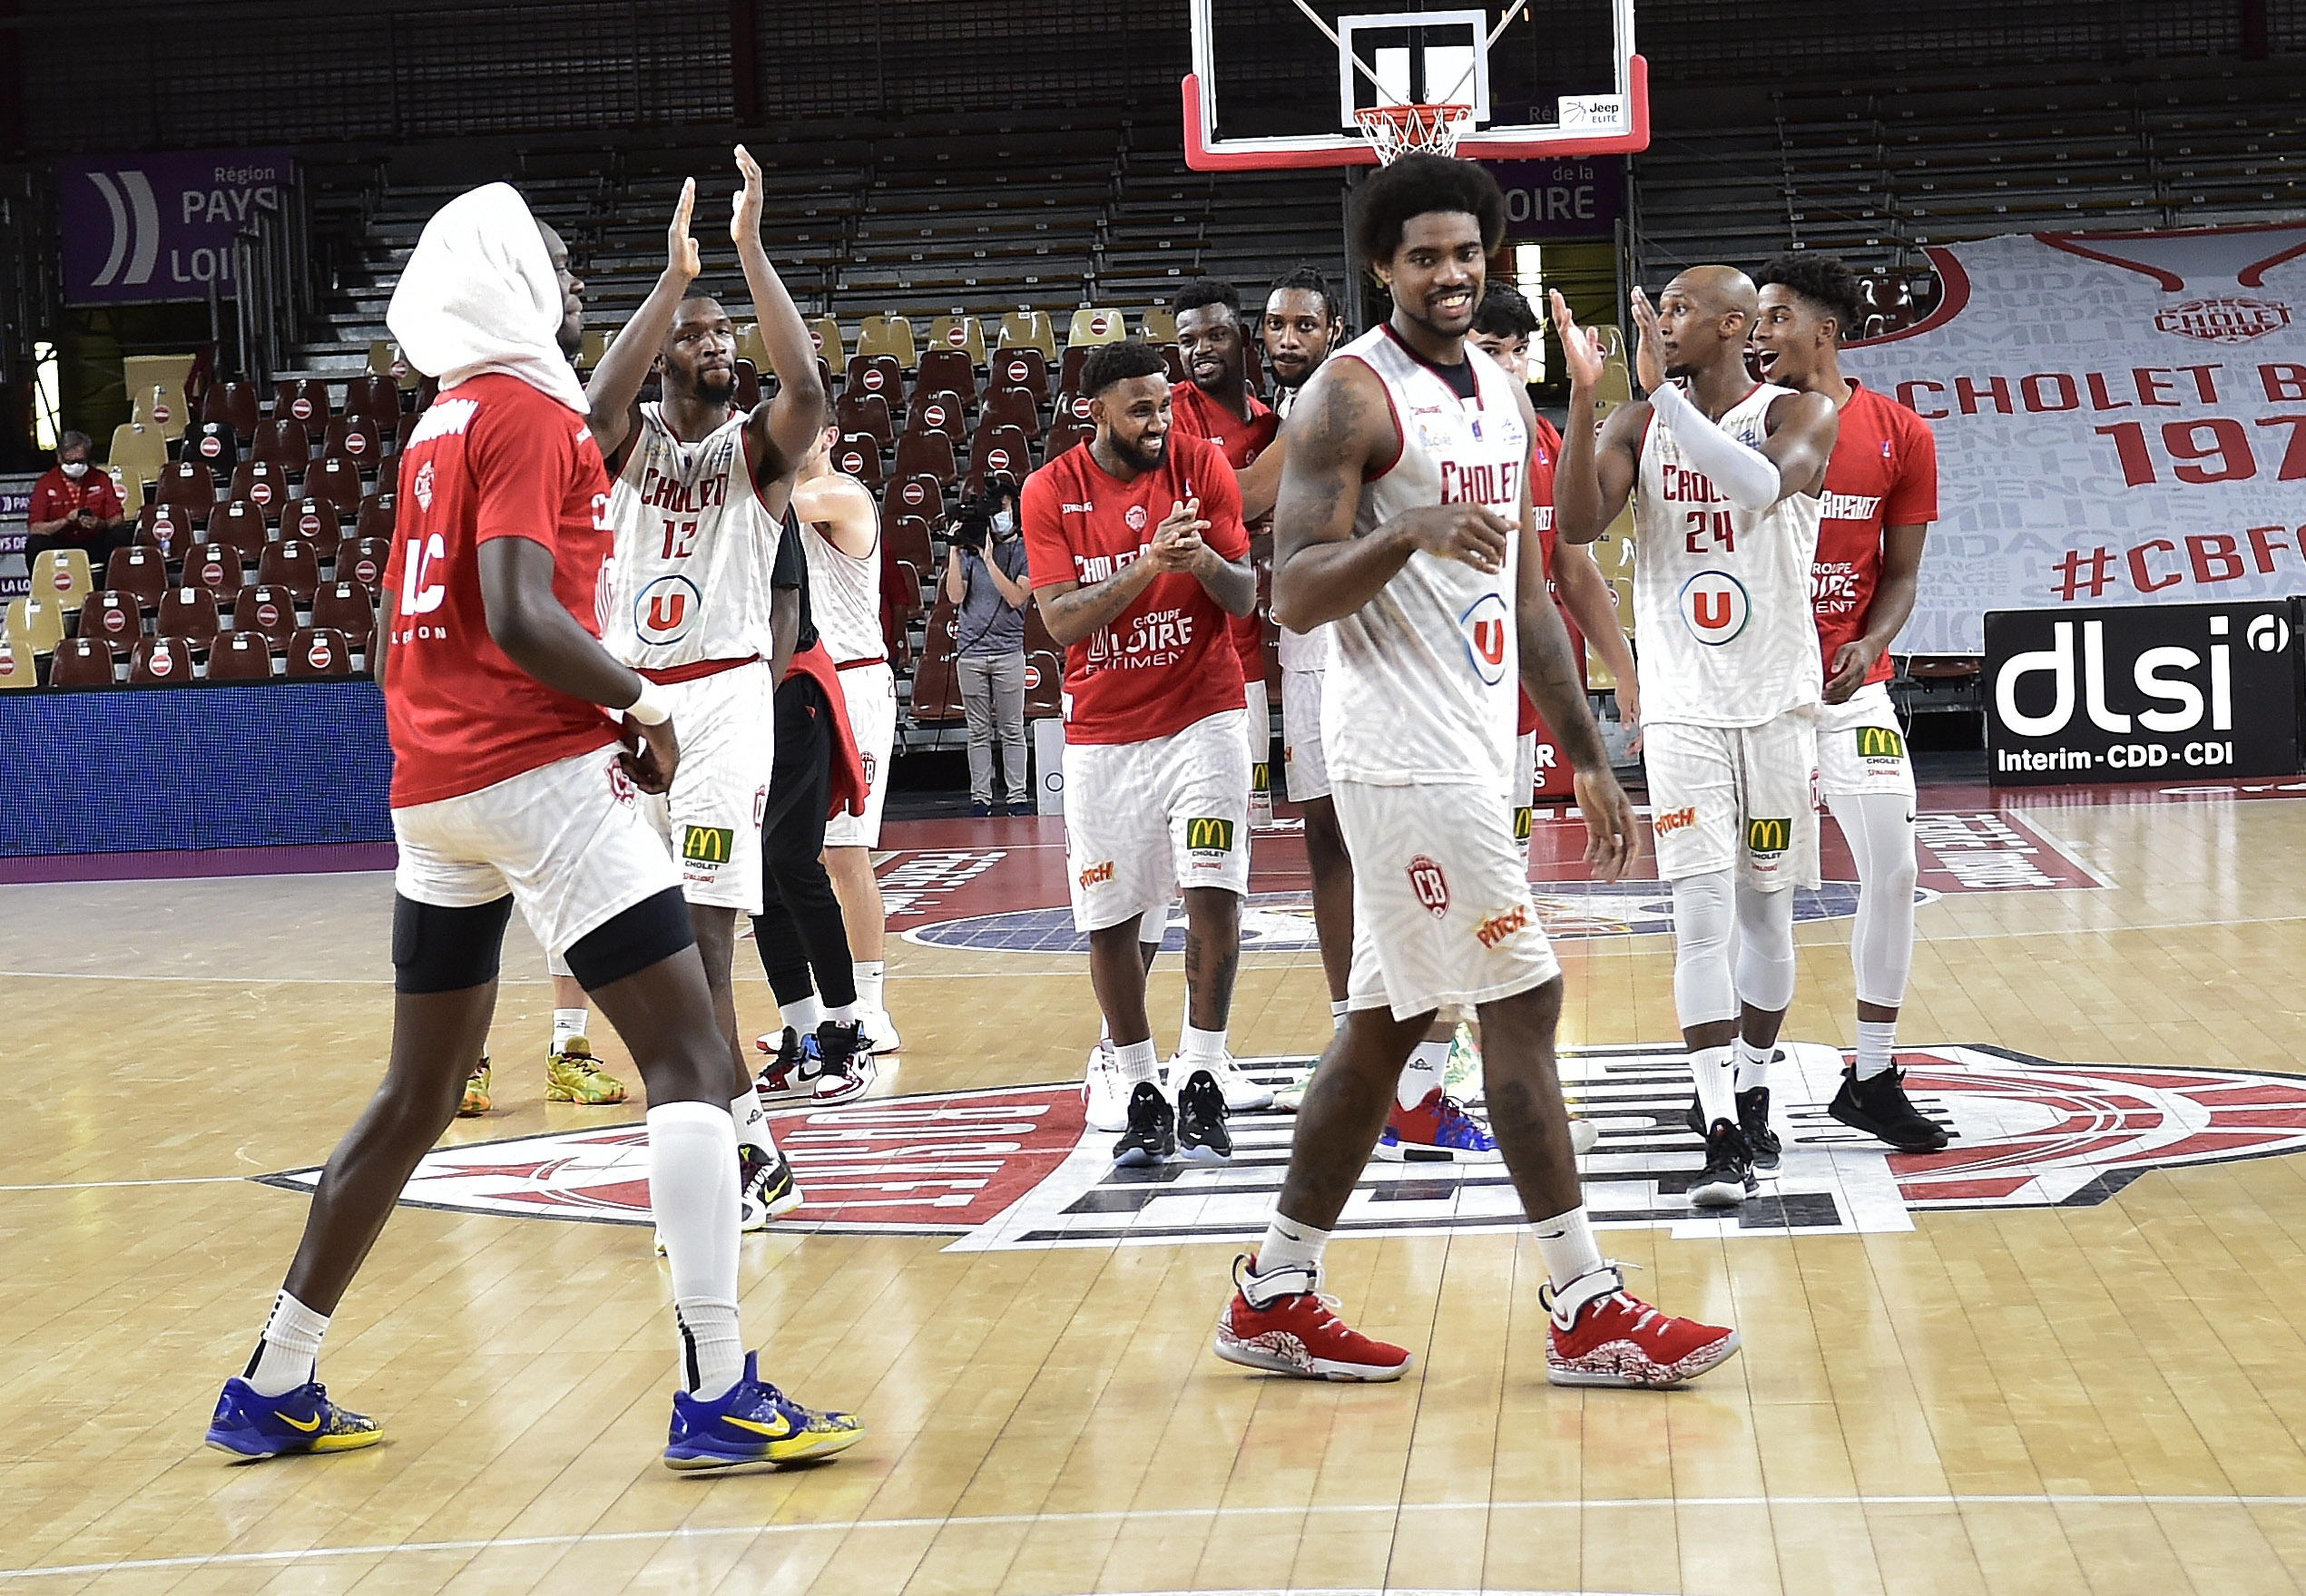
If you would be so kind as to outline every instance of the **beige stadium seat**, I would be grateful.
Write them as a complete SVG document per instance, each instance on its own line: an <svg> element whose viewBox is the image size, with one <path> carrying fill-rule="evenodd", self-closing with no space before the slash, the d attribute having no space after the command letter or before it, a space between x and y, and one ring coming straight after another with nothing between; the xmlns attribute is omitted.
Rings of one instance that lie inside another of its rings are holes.
<svg viewBox="0 0 2306 1596"><path fill-rule="evenodd" d="M857 353L865 356L888 355L895 358L902 368L909 371L917 367L918 354L911 325L906 317L896 315L866 316L860 327Z"/></svg>
<svg viewBox="0 0 2306 1596"><path fill-rule="evenodd" d="M1049 365L1055 365L1059 357L1052 322L1045 311L1011 311L1004 316L996 342L998 348L1022 347L1038 349Z"/></svg>
<svg viewBox="0 0 2306 1596"><path fill-rule="evenodd" d="M370 375L388 376L392 374L397 357L395 346L388 339L372 340L369 347L366 367L367 373Z"/></svg>
<svg viewBox="0 0 2306 1596"><path fill-rule="evenodd" d="M53 601L64 612L77 612L93 585L87 551L74 546L44 551L31 565L30 594Z"/></svg>
<svg viewBox="0 0 2306 1596"><path fill-rule="evenodd" d="M1154 307L1144 311L1141 318L1141 336L1148 342L1157 345L1173 344L1177 338L1176 320L1173 312L1164 307Z"/></svg>
<svg viewBox="0 0 2306 1596"><path fill-rule="evenodd" d="M116 426L107 456L127 514L133 515L149 501L145 484L157 485L168 461L166 437L157 429L131 422Z"/></svg>
<svg viewBox="0 0 2306 1596"><path fill-rule="evenodd" d="M39 686L34 655L28 646L10 638L0 640L0 690L14 689L30 689Z"/></svg>
<svg viewBox="0 0 2306 1596"><path fill-rule="evenodd" d="M1127 336L1125 318L1121 311L1084 306L1074 313L1067 341L1067 348L1104 344L1119 341Z"/></svg>
<svg viewBox="0 0 2306 1596"><path fill-rule="evenodd" d="M59 604L38 598L19 598L9 604L6 612L7 634L10 639L25 646L34 654L51 654L64 637L64 611Z"/></svg>
<svg viewBox="0 0 2306 1596"><path fill-rule="evenodd" d="M845 366L847 356L844 334L837 318L828 315L808 319L807 324L819 357L833 369L840 369ZM767 364L764 360L759 363L765 368Z"/></svg>
<svg viewBox="0 0 2306 1596"><path fill-rule="evenodd" d="M974 316L942 316L932 321L927 341L930 348L957 350L967 354L973 366L981 367L987 364L987 352L981 321Z"/></svg>
<svg viewBox="0 0 2306 1596"><path fill-rule="evenodd" d="M613 339L616 329L587 328L583 335L583 342L578 364L587 371L595 368Z"/></svg>
<svg viewBox="0 0 2306 1596"><path fill-rule="evenodd" d="M171 441L184 436L190 406L181 391L157 386L140 393L132 414L132 420L134 424L158 431L163 438Z"/></svg>
<svg viewBox="0 0 2306 1596"><path fill-rule="evenodd" d="M737 357L751 361L758 371L770 370L770 365L757 322L736 323Z"/></svg>

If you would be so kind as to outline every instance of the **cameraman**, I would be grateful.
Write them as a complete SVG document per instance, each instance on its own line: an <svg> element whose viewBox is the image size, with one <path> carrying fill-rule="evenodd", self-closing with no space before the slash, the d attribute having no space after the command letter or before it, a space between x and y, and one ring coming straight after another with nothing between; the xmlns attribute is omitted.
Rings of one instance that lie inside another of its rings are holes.
<svg viewBox="0 0 2306 1596"><path fill-rule="evenodd" d="M957 609L956 669L967 726L972 817L1032 811L1025 789L1024 609L1030 596L1016 481L1005 475L987 477L985 494L960 505L950 523L946 592ZM994 807L993 741L997 720L1007 798L999 808Z"/></svg>

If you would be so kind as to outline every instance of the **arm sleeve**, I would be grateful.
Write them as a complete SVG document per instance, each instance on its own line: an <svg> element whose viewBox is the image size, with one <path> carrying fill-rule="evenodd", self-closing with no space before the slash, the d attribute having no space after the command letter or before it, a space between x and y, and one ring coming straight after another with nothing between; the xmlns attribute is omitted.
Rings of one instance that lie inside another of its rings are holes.
<svg viewBox="0 0 2306 1596"><path fill-rule="evenodd" d="M1938 470L1934 435L1927 424L1917 420L1904 431L1901 465L1896 481L1883 505L1882 519L1885 526L1927 524L1938 518Z"/></svg>
<svg viewBox="0 0 2306 1596"><path fill-rule="evenodd" d="M525 538L557 553L560 521L574 467L574 422L562 406L539 397L542 406L554 412L551 419L525 406L496 402L484 404L471 422L467 455L474 475L476 508L475 536L476 544L507 536Z"/></svg>
<svg viewBox="0 0 2306 1596"><path fill-rule="evenodd" d="M1209 451L1217 468L1207 473L1207 481L1200 485L1202 516L1210 525L1204 540L1227 560L1238 562L1249 556L1250 542L1242 519L1242 503L1237 475L1212 446Z"/></svg>
<svg viewBox="0 0 2306 1596"><path fill-rule="evenodd" d="M1760 452L1728 436L1688 401L1678 387L1669 382L1649 396L1655 419L1670 430L1682 452L1722 490L1732 504L1750 513L1766 510L1784 494L1778 466Z"/></svg>
<svg viewBox="0 0 2306 1596"><path fill-rule="evenodd" d="M804 558L799 539L789 515L780 528L779 543L772 567L771 583L773 589L796 590L803 585L805 572Z"/></svg>
<svg viewBox="0 0 2306 1596"><path fill-rule="evenodd" d="M1020 514L1031 586L1035 588L1077 580L1072 552L1065 538L1056 502L1056 491L1045 470L1028 477L1020 498Z"/></svg>

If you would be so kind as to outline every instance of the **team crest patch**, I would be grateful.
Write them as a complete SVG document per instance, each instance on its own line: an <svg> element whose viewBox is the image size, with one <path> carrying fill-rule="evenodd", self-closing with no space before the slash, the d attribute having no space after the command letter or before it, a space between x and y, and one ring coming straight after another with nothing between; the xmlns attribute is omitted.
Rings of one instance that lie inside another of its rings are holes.
<svg viewBox="0 0 2306 1596"><path fill-rule="evenodd" d="M1681 1122L1691 1092L1679 1044L1564 1049L1558 1064L1573 1110L1599 1127L1599 1144L1583 1164L1598 1229L1649 1229L1688 1239L1909 1231L1926 1212L2102 1205L2144 1173L2306 1152L2306 1078L2251 1071L2065 1062L1981 1044L1903 1050L1906 1088L1918 1108L1953 1133L1938 1155L1899 1154L1825 1115L1845 1058L1836 1048L1793 1043L1773 1084L1773 1121L1784 1141L1783 1166L1739 1211L1693 1213L1685 1195L1703 1156ZM770 1116L807 1199L777 1225L783 1231L941 1235L963 1251L1255 1240L1279 1192L1296 1121L1278 1113L1235 1114L1232 1163L1114 1168L1109 1137L1086 1131L1077 1081L1040 1085L872 1100L821 1110L804 1105ZM627 1124L434 1149L408 1181L404 1203L469 1213L632 1225L649 1223L647 1131ZM1524 1224L1517 1197L1503 1166L1370 1162L1335 1229L1359 1237L1516 1231ZM1300 1079L1311 1059L1290 1055L1239 1061L1251 1077L1278 1085ZM317 1164L262 1178L266 1183L309 1194L322 1172Z"/></svg>
<svg viewBox="0 0 2306 1596"><path fill-rule="evenodd" d="M689 825L685 827L682 857L686 861L718 865L729 863L732 852L734 835L733 828Z"/></svg>
<svg viewBox="0 0 2306 1596"><path fill-rule="evenodd" d="M1426 856L1420 855L1412 858L1407 867L1408 876L1418 902L1437 919L1447 915L1451 896L1445 874L1439 863Z"/></svg>
<svg viewBox="0 0 2306 1596"><path fill-rule="evenodd" d="M1232 819L1218 818L1193 818L1186 821L1186 847L1192 852L1232 852L1235 839L1235 824Z"/></svg>

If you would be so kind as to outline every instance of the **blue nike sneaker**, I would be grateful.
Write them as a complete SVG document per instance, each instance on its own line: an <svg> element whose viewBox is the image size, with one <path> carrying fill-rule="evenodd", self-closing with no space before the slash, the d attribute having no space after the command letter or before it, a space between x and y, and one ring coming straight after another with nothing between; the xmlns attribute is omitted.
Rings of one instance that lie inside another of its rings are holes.
<svg viewBox="0 0 2306 1596"><path fill-rule="evenodd" d="M380 1421L332 1404L320 1383L310 1381L280 1396L269 1397L257 1393L243 1377L234 1376L226 1380L205 1438L207 1445L241 1457L264 1458L291 1452L328 1453L371 1446L384 1438Z"/></svg>
<svg viewBox="0 0 2306 1596"><path fill-rule="evenodd" d="M824 1457L845 1450L864 1437L863 1425L854 1415L839 1413L814 1413L757 1377L757 1353L747 1353L743 1377L719 1400L706 1401L676 1390L664 1463L673 1470L694 1471L761 1462L786 1463Z"/></svg>

